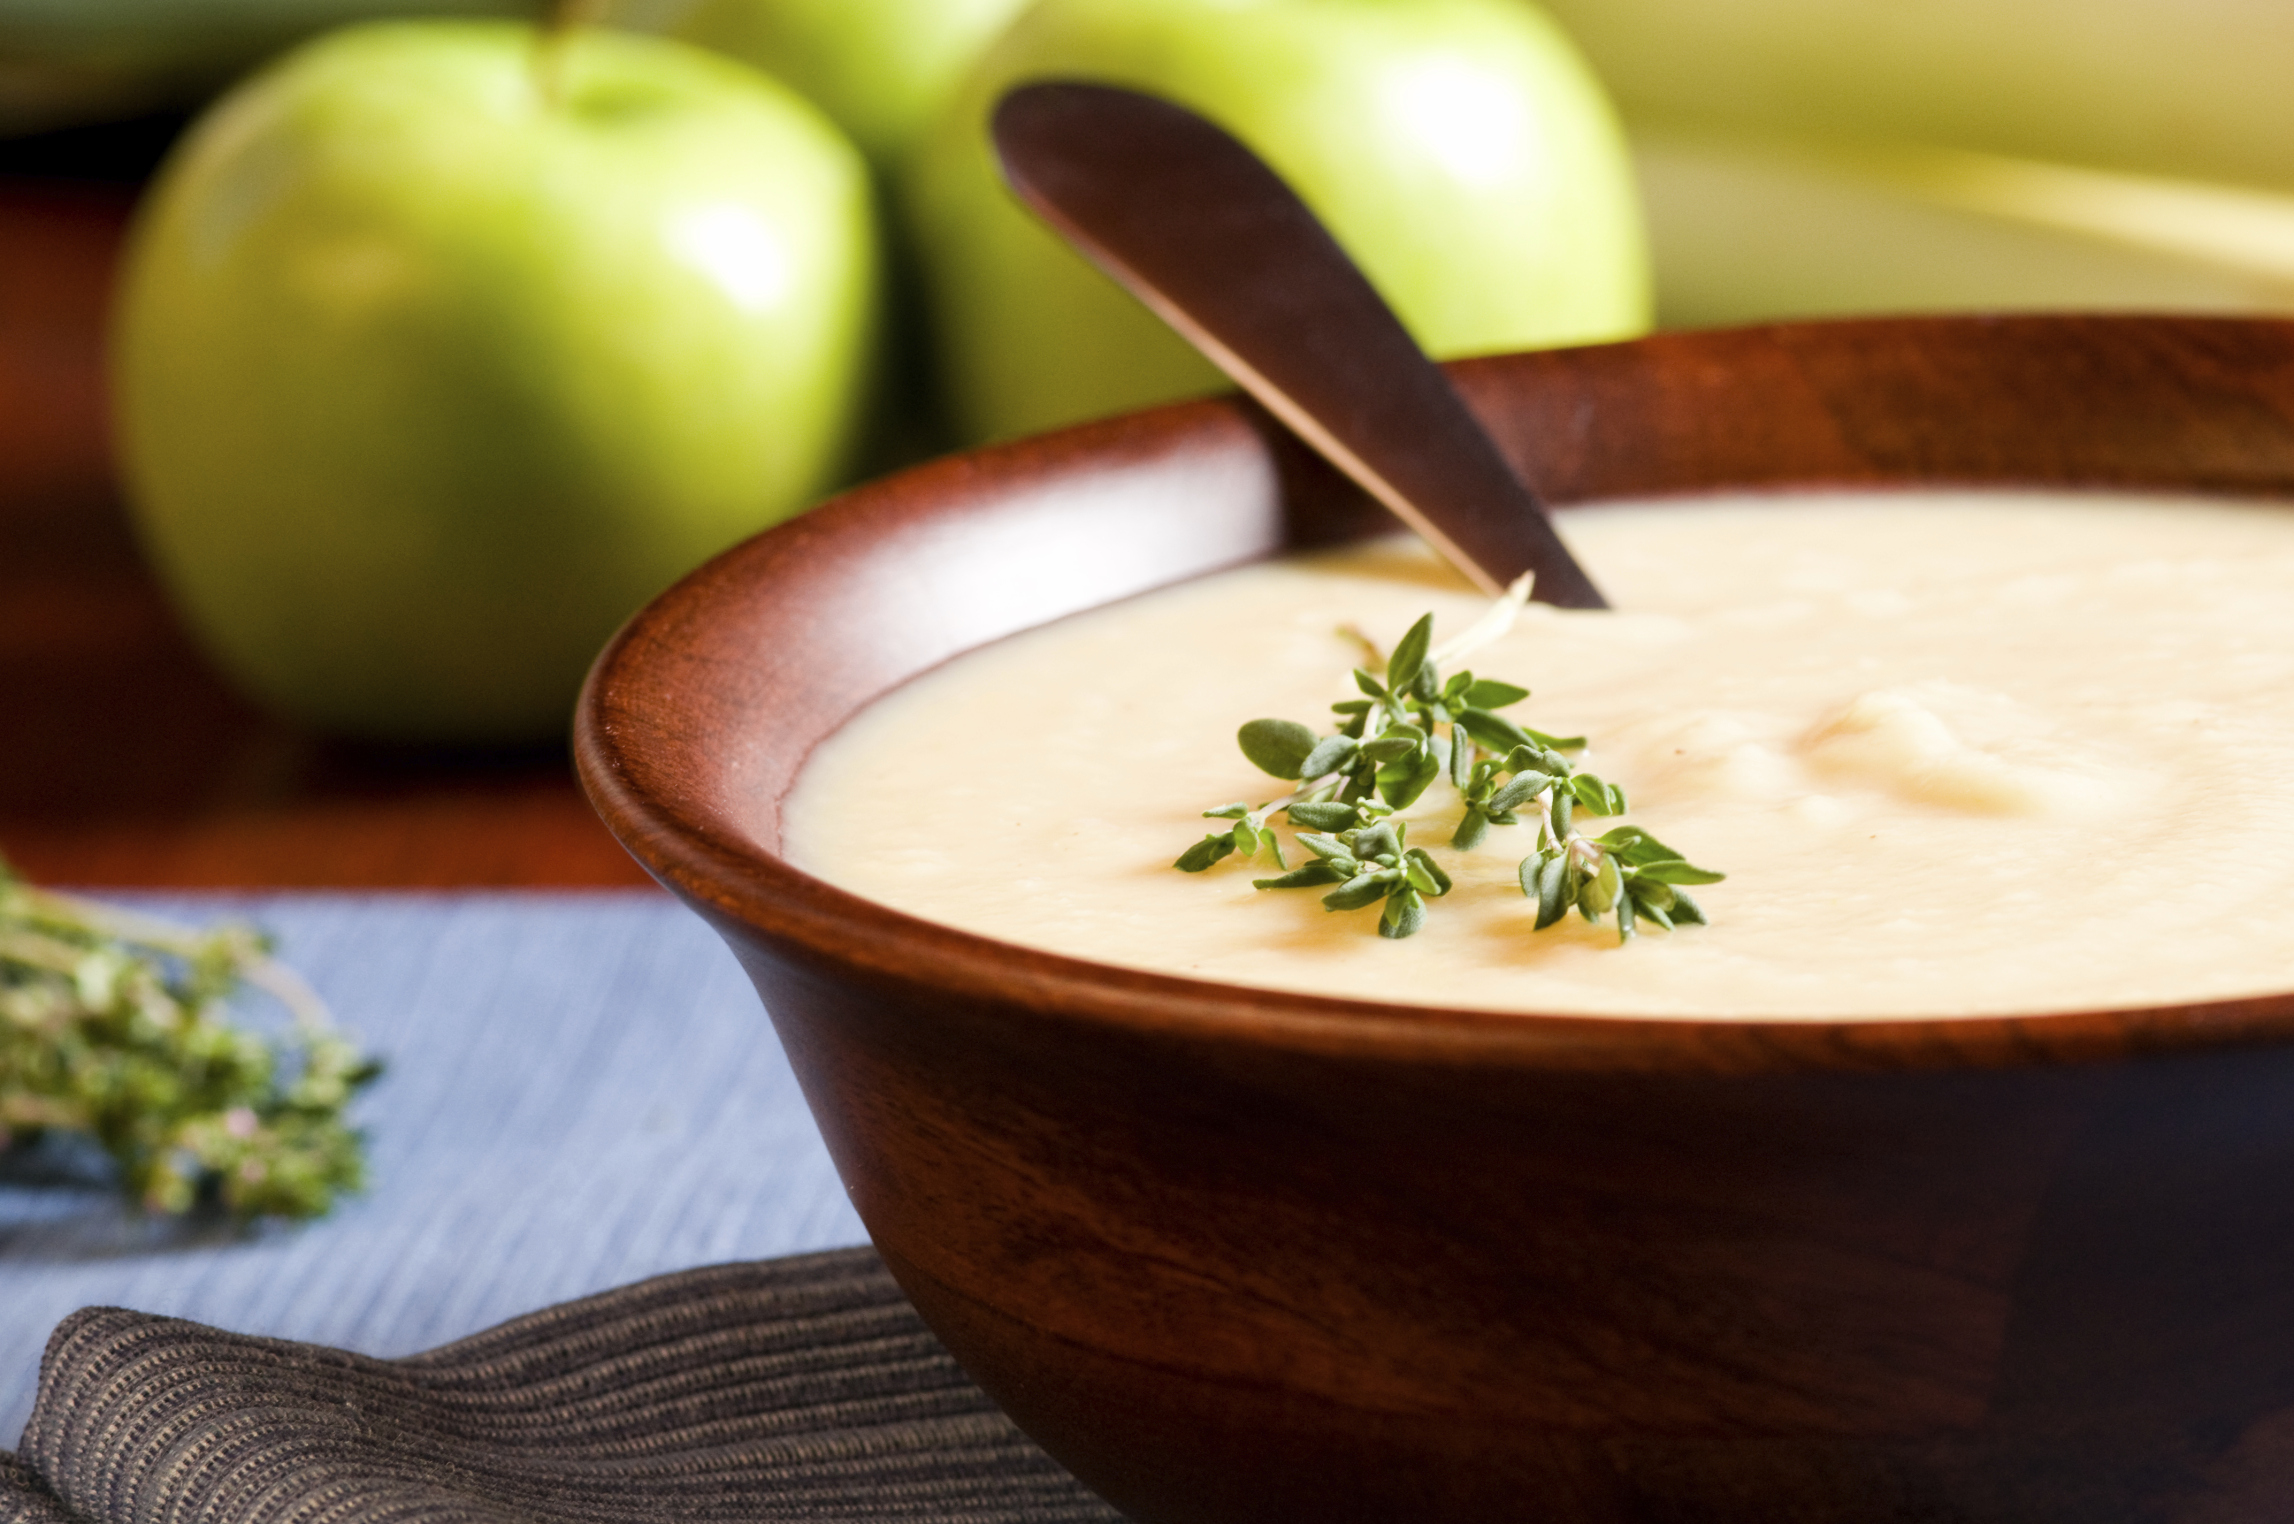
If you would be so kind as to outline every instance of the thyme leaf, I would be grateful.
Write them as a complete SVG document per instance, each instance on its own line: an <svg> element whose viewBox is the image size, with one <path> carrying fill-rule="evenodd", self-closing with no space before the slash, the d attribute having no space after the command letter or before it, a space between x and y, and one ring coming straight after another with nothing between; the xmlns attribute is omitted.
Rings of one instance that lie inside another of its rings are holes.
<svg viewBox="0 0 2294 1524"><path fill-rule="evenodd" d="M1649 924L1666 930L1707 920L1682 887L1720 882L1724 874L1696 866L1638 826L1618 826L1595 838L1578 829L1578 819L1623 815L1630 805L1623 789L1577 767L1566 754L1585 748L1585 738L1552 736L1497 713L1530 697L1528 688L1461 670L1444 679L1439 665L1505 632L1528 589L1524 581L1447 648L1433 646L1433 615L1421 616L1386 655L1352 626L1341 631L1368 659L1350 674L1361 697L1332 704L1337 727L1324 735L1294 721L1264 718L1242 725L1236 740L1245 757L1262 771L1298 785L1290 794L1254 807L1233 803L1203 813L1237 823L1194 844L1174 866L1201 873L1233 854L1248 860L1268 851L1286 872L1251 880L1257 889L1328 888L1321 902L1334 913L1382 906L1377 932L1388 939L1411 936L1425 924L1428 900L1448 895L1452 878L1427 849L1406 845L1407 824L1395 816L1446 778L1465 806L1448 848L1473 851L1497 828L1531 823L1534 850L1518 865L1519 887L1536 905L1532 930L1547 930L1574 909L1591 923L1613 918L1621 944ZM1311 857L1289 870L1271 821L1279 814Z"/></svg>
<svg viewBox="0 0 2294 1524"><path fill-rule="evenodd" d="M139 1210L175 1215L207 1202L238 1218L319 1216L364 1184L364 1139L344 1121L348 1104L382 1069L330 1024L323 1004L302 980L270 957L265 939L242 925L195 931L121 909L32 887L0 862L0 1151L31 1145L47 1132L86 1135L110 1158L121 1194ZM242 984L272 996L292 1018L293 1036L278 1041L226 1020L225 1003Z"/></svg>

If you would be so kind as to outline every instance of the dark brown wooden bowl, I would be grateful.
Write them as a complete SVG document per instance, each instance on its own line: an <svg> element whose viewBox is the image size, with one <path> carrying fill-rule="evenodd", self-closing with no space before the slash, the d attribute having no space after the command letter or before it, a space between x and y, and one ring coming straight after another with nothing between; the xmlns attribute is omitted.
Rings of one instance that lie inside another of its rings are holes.
<svg viewBox="0 0 2294 1524"><path fill-rule="evenodd" d="M597 663L578 718L578 763L595 804L636 858L722 932L756 982L861 1215L905 1289L964 1364L1050 1451L1139 1520L2228 1521L2294 1512L2294 994L2189 1007L1858 1024L1594 1020L1405 1008L1159 977L1025 950L912 919L822 884L779 858L781 800L813 746L879 693L973 645L1176 579L1382 525L1376 511L1239 401L1163 409L935 463L865 488L725 554L638 615ZM2294 325L2258 321L2054 317L1836 323L1689 335L1467 363L1455 375L1512 457L1553 502L1779 485L2020 484L2294 495Z"/></svg>

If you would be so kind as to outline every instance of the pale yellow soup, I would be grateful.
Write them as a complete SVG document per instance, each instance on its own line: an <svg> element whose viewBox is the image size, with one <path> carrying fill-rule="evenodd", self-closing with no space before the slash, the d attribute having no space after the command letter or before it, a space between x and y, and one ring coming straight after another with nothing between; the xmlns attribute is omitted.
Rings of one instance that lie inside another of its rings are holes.
<svg viewBox="0 0 2294 1524"><path fill-rule="evenodd" d="M1753 496L1581 509L1560 516L1565 537L1616 606L1608 613L1528 607L1507 636L1463 665L1534 690L1507 715L1537 729L1592 738L1580 764L1626 789L1633 822L1728 880L1694 892L1713 923L1619 941L1614 927L1570 919L1542 933L1516 879L1530 829L1498 828L1468 854L1445 848L1460 807L1444 782L1408 811L1411 844L1431 847L1456 879L1415 938L1377 937L1377 910L1326 912L1318 890L1254 891L1272 859L1183 875L1171 862L1210 827L1200 810L1284 793L1236 749L1237 726L1270 715L1329 730L1360 650L1337 630L1353 624L1387 646L1428 609L1439 641L1489 605L1413 542L1403 540L1223 573L1034 630L955 660L876 703L818 749L787 804L786 850L802 869L900 910L1019 945L1197 978L1419 1004L1594 1015L1797 1019L1992 1014L2181 1002L2294 989L2294 511L2215 501L2017 492Z"/></svg>

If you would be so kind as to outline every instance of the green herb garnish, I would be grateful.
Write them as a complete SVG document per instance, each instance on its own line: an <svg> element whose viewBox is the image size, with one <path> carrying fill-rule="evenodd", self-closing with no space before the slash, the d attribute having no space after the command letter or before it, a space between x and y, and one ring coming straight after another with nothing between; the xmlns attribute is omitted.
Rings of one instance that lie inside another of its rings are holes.
<svg viewBox="0 0 2294 1524"><path fill-rule="evenodd" d="M351 1098L380 1073L380 1066L332 1028L322 1002L299 977L269 957L266 940L245 926L199 931L68 895L34 889L0 863L0 1151L31 1145L48 1131L86 1135L109 1156L126 1199L145 1211L175 1215L207 1202L238 1218L319 1216L364 1183L363 1139L343 1118ZM225 1018L225 1002L244 983L273 996L293 1018L293 1038L279 1040L233 1026Z"/></svg>
<svg viewBox="0 0 2294 1524"><path fill-rule="evenodd" d="M1538 904L1533 929L1544 930L1575 908L1591 923L1613 915L1622 943L1648 921L1666 929L1707 919L1682 886L1719 882L1725 875L1693 866L1641 828L1621 825L1595 838L1576 829L1578 817L1617 816L1628 808L1623 790L1575 767L1565 753L1583 749L1585 737L1554 737L1498 714L1530 696L1526 688L1461 671L1443 679L1438 665L1503 632L1527 590L1522 586L1444 653L1432 650L1432 614L1417 621L1383 662L1360 632L1343 631L1365 647L1370 662L1352 673L1360 696L1331 706L1340 719L1329 735L1288 719L1254 719L1236 737L1245 757L1264 772L1298 784L1291 793L1258 806L1235 802L1203 813L1235 824L1205 836L1174 863L1183 872L1203 872L1230 855L1249 860L1266 851L1285 872L1252 881L1258 889L1330 887L1322 902L1333 912L1383 905L1377 931L1390 939L1410 936L1425 922L1427 900L1448 894L1453 880L1426 849L1406 845L1406 823L1391 817L1445 778L1464 801L1464 814L1448 845L1461 852L1481 845L1493 828L1533 821L1536 847L1518 868L1522 891ZM1284 816L1311 858L1291 869L1270 820Z"/></svg>

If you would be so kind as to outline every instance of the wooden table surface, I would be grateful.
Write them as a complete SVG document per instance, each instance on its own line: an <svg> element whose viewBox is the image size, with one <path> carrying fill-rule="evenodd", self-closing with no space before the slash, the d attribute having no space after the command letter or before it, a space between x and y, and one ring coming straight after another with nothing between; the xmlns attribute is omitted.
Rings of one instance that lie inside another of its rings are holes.
<svg viewBox="0 0 2294 1524"><path fill-rule="evenodd" d="M0 854L37 882L91 886L346 887L626 886L647 882L586 806L560 747L505 755L404 752L329 742L268 718L237 697L203 661L144 565L113 483L106 443L101 334L112 271L136 192L133 183L8 173L0 161Z"/></svg>

